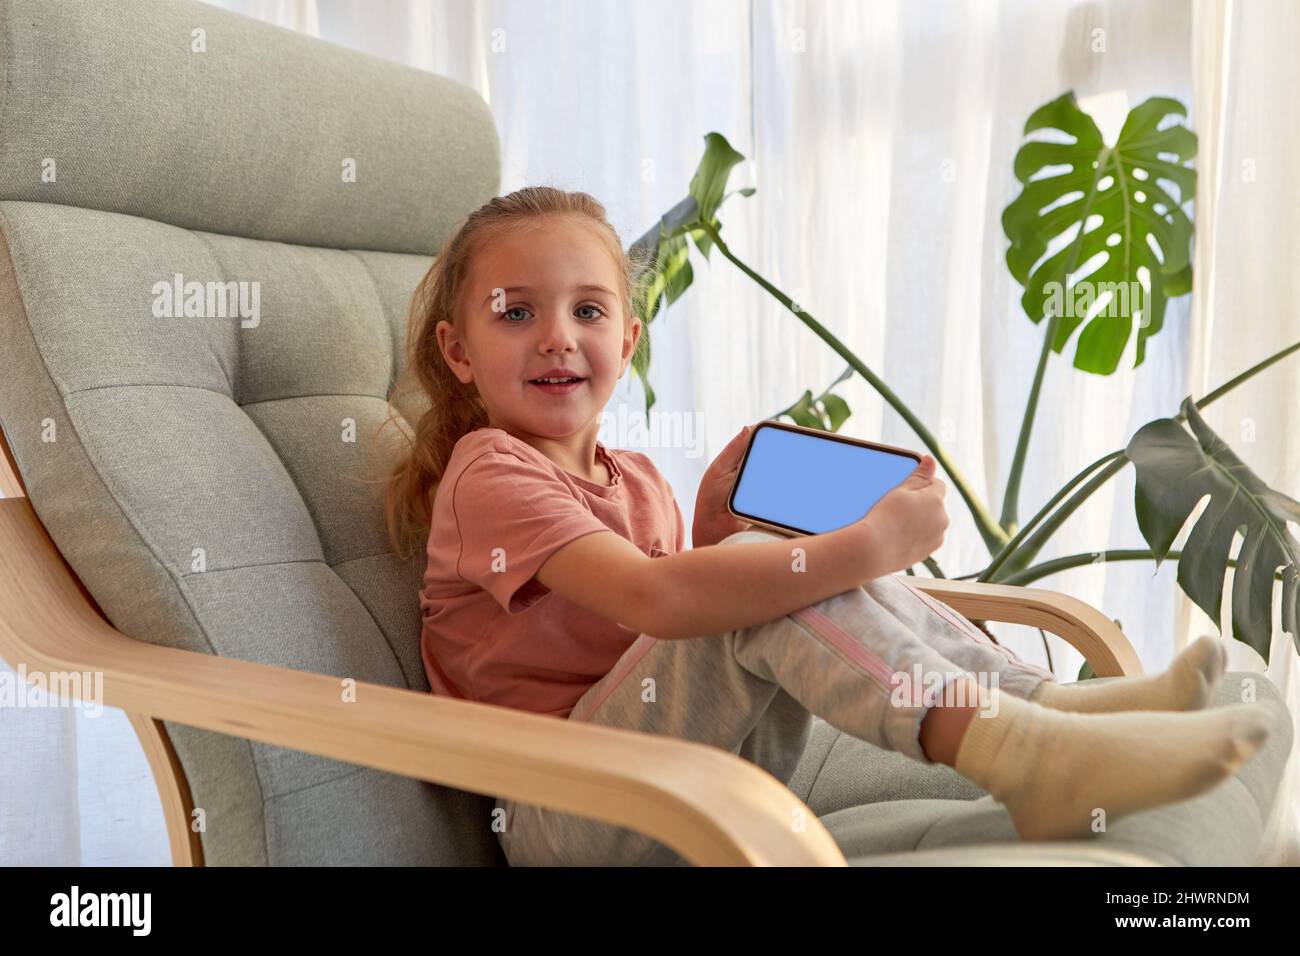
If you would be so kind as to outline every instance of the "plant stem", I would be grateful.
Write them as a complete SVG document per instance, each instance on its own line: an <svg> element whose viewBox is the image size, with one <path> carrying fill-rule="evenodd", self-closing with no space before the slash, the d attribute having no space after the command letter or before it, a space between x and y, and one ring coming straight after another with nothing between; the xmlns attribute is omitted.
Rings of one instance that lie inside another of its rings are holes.
<svg viewBox="0 0 1300 956"><path fill-rule="evenodd" d="M1194 404L1198 411L1237 386L1292 353L1300 349L1300 340L1257 364L1208 394L1205 398ZM1181 421L1185 420L1185 415L1181 410L1175 419Z"/></svg>
<svg viewBox="0 0 1300 956"><path fill-rule="evenodd" d="M1059 323L1059 316L1054 314L1048 320L1034 376L1023 417L1015 452L1005 491L1000 523L1009 535L1017 531L1018 495L1031 432L1047 363Z"/></svg>
<svg viewBox="0 0 1300 956"><path fill-rule="evenodd" d="M1076 567L1092 564L1101 564L1117 561L1154 560L1154 556L1149 549L1117 549L1071 555L1043 562L1008 577L999 583L1022 586L1046 576ZM1167 554L1165 560L1177 561L1182 556L1182 550L1172 549ZM1238 560L1230 558L1227 561L1228 566L1236 568ZM1282 580L1282 571L1275 571L1273 576L1275 580Z"/></svg>
<svg viewBox="0 0 1300 956"><path fill-rule="evenodd" d="M1059 526L1099 487L1130 462L1123 448L1113 453L1117 457L1073 495L1024 542L1016 550L1011 556L1002 558L1002 565L1009 564L1012 575L1024 570ZM1300 349L1300 340L1263 360L1214 390L1200 400L1193 403L1199 411L1242 383L1289 355ZM1180 422L1187 420L1181 409L1172 420Z"/></svg>
<svg viewBox="0 0 1300 956"><path fill-rule="evenodd" d="M1047 362L1052 349L1060 322L1060 315L1054 311L1049 318L1030 393L1028 398L1015 453L1004 496L1000 525L1010 534L1017 530L1018 499L1022 474ZM1062 295L1071 294L1065 287L1075 266L1085 234L1085 229L1099 181L1106 175L1114 155L1108 146L1102 150L1086 197L1077 235L1073 240L1062 274Z"/></svg>
<svg viewBox="0 0 1300 956"><path fill-rule="evenodd" d="M923 558L923 565L932 572L931 573L935 578L942 579L946 577L937 563L932 557Z"/></svg>
<svg viewBox="0 0 1300 956"><path fill-rule="evenodd" d="M857 371L908 424L946 472L967 506L990 554L996 553L1007 543L1009 536L994 520L984 504L977 499L961 474L942 447L926 427L878 376L809 313L801 308L795 308L792 300L739 259L731 252L711 223L700 221L698 227L707 233L721 253L738 268L762 287L809 328Z"/></svg>
<svg viewBox="0 0 1300 956"><path fill-rule="evenodd" d="M1007 559L1034 528L1050 511L1060 501L1077 485L1096 469L1124 453L1120 450L1109 454L1088 465L1057 492L1050 501L1039 510L1016 534L1008 544L999 552L985 569L975 575L977 580L983 582L991 581Z"/></svg>

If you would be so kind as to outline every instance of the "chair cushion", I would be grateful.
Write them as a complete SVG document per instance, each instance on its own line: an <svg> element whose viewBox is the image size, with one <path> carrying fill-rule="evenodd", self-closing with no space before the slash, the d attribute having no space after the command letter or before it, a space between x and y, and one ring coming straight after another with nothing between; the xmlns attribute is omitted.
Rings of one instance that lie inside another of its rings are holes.
<svg viewBox="0 0 1300 956"><path fill-rule="evenodd" d="M890 801L918 798L969 801L985 794L984 790L946 765L921 763L893 751L885 750L845 733L815 716L809 743L788 786L820 818L847 808Z"/></svg>
<svg viewBox="0 0 1300 956"><path fill-rule="evenodd" d="M0 341L7 368L0 382L0 419L36 510L60 550L116 627L132 637L169 646L426 691L428 687L419 654L419 591L423 561L398 562L384 537L382 476L402 441L393 426L377 435L394 375L403 304L431 261L425 256L322 249L190 231L136 217L51 204L2 202L0 210ZM167 722L197 805L205 810L204 854L210 864L499 862L499 850L489 830L470 821L488 821L493 800L327 759ZM254 279L260 283L260 320L246 329L237 318L155 316L154 285L178 272L198 281Z"/></svg>
<svg viewBox="0 0 1300 956"><path fill-rule="evenodd" d="M446 78L190 0L114 0L110 3L51 3L46 0L4 0L0 16L0 199L58 203L133 215L196 230L326 247L434 254L459 217L498 191L501 145L491 113L477 92Z"/></svg>

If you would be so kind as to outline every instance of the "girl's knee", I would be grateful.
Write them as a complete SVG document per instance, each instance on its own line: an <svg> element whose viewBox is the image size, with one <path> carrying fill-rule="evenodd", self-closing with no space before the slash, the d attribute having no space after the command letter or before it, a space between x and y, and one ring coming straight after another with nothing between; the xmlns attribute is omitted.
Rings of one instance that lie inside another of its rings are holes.
<svg viewBox="0 0 1300 956"><path fill-rule="evenodd" d="M723 539L720 543L725 544L751 541L776 540L787 540L786 537L770 530L757 528L750 528L745 530L734 533Z"/></svg>

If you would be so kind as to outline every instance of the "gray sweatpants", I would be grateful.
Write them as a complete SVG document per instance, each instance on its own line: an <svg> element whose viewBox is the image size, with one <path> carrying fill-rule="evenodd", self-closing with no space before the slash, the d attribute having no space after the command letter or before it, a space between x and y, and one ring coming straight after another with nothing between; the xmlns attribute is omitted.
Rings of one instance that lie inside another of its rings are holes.
<svg viewBox="0 0 1300 956"><path fill-rule="evenodd" d="M1020 660L955 611L909 584L906 575L885 576L773 621L721 634L666 641L642 633L607 674L587 691L567 718L709 744L740 755L788 785L808 743L814 714L846 734L931 764L918 742L921 722L940 689L960 674L973 675L981 685L1027 698L1043 679L1055 679L1049 672ZM497 836L510 865L686 865L686 861L666 845L629 829L502 798L495 805L505 811L505 827ZM721 545L781 537L763 529L732 534Z"/></svg>

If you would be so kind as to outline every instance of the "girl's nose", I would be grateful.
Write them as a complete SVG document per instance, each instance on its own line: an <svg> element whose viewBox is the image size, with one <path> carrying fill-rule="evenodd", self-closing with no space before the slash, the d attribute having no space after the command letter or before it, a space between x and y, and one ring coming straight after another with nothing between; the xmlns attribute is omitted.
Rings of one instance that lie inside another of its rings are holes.
<svg viewBox="0 0 1300 956"><path fill-rule="evenodd" d="M551 313L541 323L541 344L546 351L571 349L575 345L576 340L573 322L567 315Z"/></svg>

